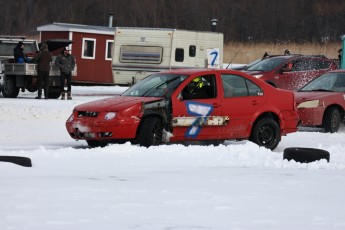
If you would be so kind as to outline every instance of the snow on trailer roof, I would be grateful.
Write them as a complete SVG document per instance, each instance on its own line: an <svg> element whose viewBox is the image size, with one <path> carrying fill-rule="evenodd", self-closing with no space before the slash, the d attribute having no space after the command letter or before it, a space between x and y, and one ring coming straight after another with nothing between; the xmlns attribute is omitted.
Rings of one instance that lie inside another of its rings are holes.
<svg viewBox="0 0 345 230"><path fill-rule="evenodd" d="M142 27L115 27L115 30L123 29L136 30L144 30L165 31L180 31L193 32L208 33L223 34L220 32L203 31L191 30L182 29L170 28L158 28Z"/></svg>

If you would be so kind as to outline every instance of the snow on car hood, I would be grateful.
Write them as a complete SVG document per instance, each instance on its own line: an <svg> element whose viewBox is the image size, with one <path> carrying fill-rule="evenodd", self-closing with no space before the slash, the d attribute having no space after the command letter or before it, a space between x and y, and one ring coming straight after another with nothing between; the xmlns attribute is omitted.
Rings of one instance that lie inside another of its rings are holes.
<svg viewBox="0 0 345 230"><path fill-rule="evenodd" d="M119 111L123 109L128 108L136 104L145 102L144 103L162 100L161 98L149 97L142 97L122 96L118 95L113 97L95 101L89 102L75 107L76 110L81 111Z"/></svg>
<svg viewBox="0 0 345 230"><path fill-rule="evenodd" d="M340 94L336 92L321 92L311 91L309 92L294 92L295 96L296 103L298 104L304 101L308 101L312 100L323 99L330 96L334 96L336 94ZM342 94L344 93L339 93Z"/></svg>

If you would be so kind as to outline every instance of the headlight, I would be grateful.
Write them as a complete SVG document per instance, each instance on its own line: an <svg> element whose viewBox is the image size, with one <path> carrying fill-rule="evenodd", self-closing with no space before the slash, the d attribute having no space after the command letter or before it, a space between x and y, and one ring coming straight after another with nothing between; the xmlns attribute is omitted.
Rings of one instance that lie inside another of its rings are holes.
<svg viewBox="0 0 345 230"><path fill-rule="evenodd" d="M116 117L116 112L108 112L104 117L105 120L110 120Z"/></svg>
<svg viewBox="0 0 345 230"><path fill-rule="evenodd" d="M314 100L310 101L306 101L301 103L296 107L300 109L301 108L317 108L319 104L319 100Z"/></svg>
<svg viewBox="0 0 345 230"><path fill-rule="evenodd" d="M263 74L256 74L258 75L253 75L254 77L259 78L263 76Z"/></svg>

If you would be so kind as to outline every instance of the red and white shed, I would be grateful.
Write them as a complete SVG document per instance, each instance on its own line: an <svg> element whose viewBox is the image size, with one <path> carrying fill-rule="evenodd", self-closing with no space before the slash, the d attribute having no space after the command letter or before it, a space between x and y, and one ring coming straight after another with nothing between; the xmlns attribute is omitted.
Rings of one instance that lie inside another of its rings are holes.
<svg viewBox="0 0 345 230"><path fill-rule="evenodd" d="M112 69L112 50L113 48L115 27L97 26L62 23L54 23L40 26L36 28L40 33L40 41L43 41L51 39L68 39L74 42L70 45L71 53L76 58L77 68L77 76L73 78L73 82L85 83L108 84L113 84ZM62 51L62 48L54 53L55 55Z"/></svg>

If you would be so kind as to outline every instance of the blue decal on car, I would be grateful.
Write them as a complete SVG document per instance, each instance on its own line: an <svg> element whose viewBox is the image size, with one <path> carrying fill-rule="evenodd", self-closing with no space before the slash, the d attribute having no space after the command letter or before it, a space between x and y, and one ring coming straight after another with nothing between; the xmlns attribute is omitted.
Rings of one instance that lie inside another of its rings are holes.
<svg viewBox="0 0 345 230"><path fill-rule="evenodd" d="M186 102L187 110L188 114L195 116L195 120L192 125L188 128L185 134L186 137L191 138L196 138L200 132L204 123L206 122L207 118L207 116L209 116L213 110L213 106L208 104L196 102Z"/></svg>

